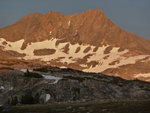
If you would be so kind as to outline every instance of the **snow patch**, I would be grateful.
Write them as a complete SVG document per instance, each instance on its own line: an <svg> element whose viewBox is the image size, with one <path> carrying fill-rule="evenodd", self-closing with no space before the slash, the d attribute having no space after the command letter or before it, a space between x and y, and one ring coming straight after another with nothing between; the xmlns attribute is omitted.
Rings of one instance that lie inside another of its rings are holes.
<svg viewBox="0 0 150 113"><path fill-rule="evenodd" d="M5 39L1 38L0 41L0 45L4 47L4 50L12 50L16 51L20 53L23 53L21 49L22 45L23 45L24 39L19 40L15 42L6 41ZM2 42L5 41L8 43L6 45L2 45Z"/></svg>
<svg viewBox="0 0 150 113"><path fill-rule="evenodd" d="M46 74L43 74L39 72L31 70L28 71L31 72L35 72L41 74L42 74L43 78L45 79L52 80L56 80L52 83L49 84L57 84L59 80L63 79L61 77L57 77ZM20 69L20 71L25 72L23 73L27 72L27 69ZM11 87L10 90L13 90L13 87Z"/></svg>
<svg viewBox="0 0 150 113"><path fill-rule="evenodd" d="M71 23L71 22L69 19L68 24L69 27Z"/></svg>
<svg viewBox="0 0 150 113"><path fill-rule="evenodd" d="M0 89L4 90L5 89L4 86L0 86Z"/></svg>
<svg viewBox="0 0 150 113"><path fill-rule="evenodd" d="M61 77L57 77L49 75L42 75L44 79L55 80L53 83L49 83L52 84L57 84L59 80L63 79Z"/></svg>
<svg viewBox="0 0 150 113"><path fill-rule="evenodd" d="M52 35L52 31L48 32L51 34L49 35Z"/></svg>
<svg viewBox="0 0 150 113"><path fill-rule="evenodd" d="M51 96L50 94L46 94L46 98L45 101L48 102L50 100Z"/></svg>
<svg viewBox="0 0 150 113"><path fill-rule="evenodd" d="M143 62L149 62L150 60L150 56L149 58L141 60L141 62L145 63Z"/></svg>
<svg viewBox="0 0 150 113"><path fill-rule="evenodd" d="M145 78L150 77L150 73L138 73L140 74L135 74L134 78L144 77Z"/></svg>
<svg viewBox="0 0 150 113"><path fill-rule="evenodd" d="M27 71L27 69L20 69L20 71L26 73ZM28 70L29 72L33 72L33 70Z"/></svg>
<svg viewBox="0 0 150 113"><path fill-rule="evenodd" d="M38 59L42 61L47 61L56 60L60 57L64 57L59 61L58 59L58 62L70 64L71 63L75 63L80 59L84 58L86 55L91 54L93 54L87 59L87 63L94 61L99 62L99 64L94 67L87 68L89 67L85 65L79 65L87 69L82 70L88 72L102 72L107 69L110 68L117 68L120 66L130 64L134 64L139 60L141 60L149 56L150 56L150 55L140 55L129 57L124 56L125 52L126 53L130 51L126 49L126 50L119 52L119 47L113 47L109 54L104 54L104 51L111 45L103 45L102 47L98 47L97 51L96 52L92 52L95 47L88 44L83 44L79 45L78 43L74 44L72 44L69 42L59 43L58 47L57 45L56 47L56 42L60 39L52 38L51 40L47 40L39 42L33 42L29 45L23 50L21 48L24 41L23 39L15 42L9 42L2 38L0 38L0 45L3 46L4 48L4 50L12 50L22 54L23 53L27 54L26 55L25 57L18 57L27 60L31 60ZM55 49L56 51L54 54L50 55L38 56L34 55L34 50L38 50L39 49ZM62 49L66 44L69 44L69 49L68 54L64 53ZM84 53L84 50L89 46L92 48L87 52L89 53ZM80 47L80 51L77 53L75 53L75 52L78 47ZM109 64L116 61L120 61L113 65L111 65ZM3 45L2 44L2 42L5 41L9 44ZM105 59L103 58L107 56L108 56L107 59ZM26 72L26 70L23 70L23 72ZM51 31L50 32L51 34Z"/></svg>
<svg viewBox="0 0 150 113"><path fill-rule="evenodd" d="M66 68L68 68L64 66L59 67L63 69Z"/></svg>
<svg viewBox="0 0 150 113"><path fill-rule="evenodd" d="M8 40L7 43L11 45L11 47L4 46L4 49L7 50L11 50L15 51L19 53L25 53L26 55L27 56L23 57L26 61L27 60L39 59L43 61L48 61L55 60L60 57L65 57L59 61L63 63L75 63L80 57L80 59L87 55L87 54L91 53L95 54L92 50L93 48L94 50L95 46L88 45L90 44L84 45L79 45L78 43L73 45L70 43L69 42L61 43L56 47L55 44L56 46L56 41L60 40L59 39L53 38L50 40L45 40L45 41L30 43L32 44L28 45L27 46L23 51L21 48L24 40L22 40L15 42L9 42ZM34 55L34 50L38 50L39 49L54 49L57 51L54 54L50 55L38 56ZM62 49L66 44L70 44L69 49L69 50L68 54L64 53L62 50ZM88 47L90 46L91 48L92 49L87 53L82 52ZM80 51L77 53L75 53L75 52L78 47L80 47ZM2 41L0 41L2 44L3 40L7 41L4 39L1 38ZM72 57L70 60L69 57ZM109 47L107 46L103 48ZM21 56L20 58L22 58Z"/></svg>
<svg viewBox="0 0 150 113"><path fill-rule="evenodd" d="M88 60L88 62L93 61L97 61L100 63L94 67L91 67L83 70L83 71L90 72L102 72L109 68L118 68L120 66L130 64L134 64L139 60L146 58L149 55L141 55L130 57L128 57L122 56L126 53L130 51L128 50L126 50L119 52L118 51L119 48L117 47L113 47L109 54L104 54L104 52L106 48L106 46L102 46L104 47L99 47L97 53L96 51L95 55L91 56ZM115 61L119 61L119 62L113 65L111 65L109 64ZM108 56L108 58L106 59L102 59L106 56Z"/></svg>
<svg viewBox="0 0 150 113"><path fill-rule="evenodd" d="M87 66L87 64L80 64L81 67L86 68Z"/></svg>

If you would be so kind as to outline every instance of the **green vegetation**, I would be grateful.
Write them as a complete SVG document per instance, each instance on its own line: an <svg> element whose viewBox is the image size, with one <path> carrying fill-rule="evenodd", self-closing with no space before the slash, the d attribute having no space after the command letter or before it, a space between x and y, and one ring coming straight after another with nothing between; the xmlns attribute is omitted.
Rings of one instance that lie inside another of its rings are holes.
<svg viewBox="0 0 150 113"><path fill-rule="evenodd" d="M12 105L16 105L18 103L18 99L15 95L14 99L13 97L11 103L10 101L8 102Z"/></svg>
<svg viewBox="0 0 150 113"><path fill-rule="evenodd" d="M23 95L21 98L20 102L19 102L17 97L15 96L14 98L13 96L10 102L10 98L8 102L10 105L17 105L18 103L23 104L38 104L39 103L39 99L40 95L37 93L34 97L30 94Z"/></svg>
<svg viewBox="0 0 150 113"><path fill-rule="evenodd" d="M22 104L34 104L34 99L32 95L27 95L29 94L22 96L21 101Z"/></svg>

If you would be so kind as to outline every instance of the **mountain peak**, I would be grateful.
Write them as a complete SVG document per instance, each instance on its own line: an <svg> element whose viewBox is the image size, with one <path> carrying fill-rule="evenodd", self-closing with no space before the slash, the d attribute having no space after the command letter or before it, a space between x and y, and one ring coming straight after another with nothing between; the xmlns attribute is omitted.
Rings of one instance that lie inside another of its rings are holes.
<svg viewBox="0 0 150 113"><path fill-rule="evenodd" d="M91 13L100 14L104 14L104 12L100 9L91 9L83 12L87 13Z"/></svg>
<svg viewBox="0 0 150 113"><path fill-rule="evenodd" d="M102 46L103 44L108 45L131 49L132 50L137 50L144 51L150 53L149 51L149 47L150 47L148 42L132 34L127 32L119 27L106 17L103 11L99 9L93 9L80 13L81 14L69 15L65 16L61 13L53 11L50 11L44 15L40 13L35 13L27 15L16 23L5 28L0 30L0 37L4 37L6 39L10 41L16 41L21 39L25 39L25 41L31 41L31 42L44 40L46 39L50 39L53 37L61 39L65 39L65 41L70 41L70 43L79 43L89 44L97 46ZM52 31L54 32L50 35L48 33Z"/></svg>
<svg viewBox="0 0 150 113"><path fill-rule="evenodd" d="M44 14L37 12L39 13L32 13L27 15L23 17L23 19L34 18L38 17L43 15Z"/></svg>
<svg viewBox="0 0 150 113"><path fill-rule="evenodd" d="M50 11L44 15L48 16L50 15L53 16L64 16L62 13L54 11Z"/></svg>
<svg viewBox="0 0 150 113"><path fill-rule="evenodd" d="M90 72L103 72L110 75L114 74L126 76L127 79L130 74L134 77L134 74L143 73L150 73L149 68L146 69L142 67L150 67L150 42L128 32L122 29L107 18L102 10L96 9L92 9L81 13L65 16L58 12L51 11L44 15L40 13L29 14L20 20L16 23L4 28L0 29L0 52L4 53L6 52L11 56L21 58L29 60L35 60L40 59L40 61L46 61L52 65L60 67L63 66ZM133 71L126 73L123 72L132 69ZM122 69L123 71L118 71Z"/></svg>
<svg viewBox="0 0 150 113"><path fill-rule="evenodd" d="M91 9L86 11L85 11L81 14L93 15L91 16L95 15L100 16L105 16L105 14L102 10L98 9Z"/></svg>

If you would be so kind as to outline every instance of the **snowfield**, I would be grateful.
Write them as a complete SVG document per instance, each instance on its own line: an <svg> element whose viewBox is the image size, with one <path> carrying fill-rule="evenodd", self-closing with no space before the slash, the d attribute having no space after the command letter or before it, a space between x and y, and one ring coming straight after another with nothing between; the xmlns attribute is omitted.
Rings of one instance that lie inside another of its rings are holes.
<svg viewBox="0 0 150 113"><path fill-rule="evenodd" d="M139 60L141 60L142 63L142 60L150 55L135 55L128 57L123 55L131 51L128 50L118 51L120 48L118 47L113 47L109 53L105 54L104 51L111 45L107 45L100 47L95 51L93 51L96 46L92 46L88 44L86 45L81 44L81 45L77 43L73 45L72 44L68 42L60 43L57 46L56 43L59 39L53 38L51 40L47 40L39 42L31 42L31 43L27 45L27 46L23 51L21 48L24 42L24 39L14 42L7 41L3 38L0 38L0 46L2 46L4 51L10 50L26 55L23 57L19 57L17 58L22 58L26 60L30 60L39 59L39 60L48 62L54 60L69 65L69 64L76 63L82 67L83 67L85 72L102 72L108 69L109 68L119 68L119 66L121 66L129 64L134 64ZM34 54L35 49L36 50L40 50L43 49L51 49L55 50L55 53L48 55L43 55L39 56ZM87 59L87 60L84 64L80 64L80 62L78 62L78 59L82 59L88 55L90 55ZM87 63L93 62L91 61L95 61L99 64L94 67L88 67ZM63 49L67 44L69 44L68 49L69 49L67 53L64 52ZM89 48L90 46L90 49L86 52L85 53L85 49ZM80 48L80 50L76 53L77 48ZM109 65L114 62L116 62L112 65ZM3 42L8 42L4 44ZM59 60L59 61L57 60L58 58ZM62 65L63 68L63 64Z"/></svg>

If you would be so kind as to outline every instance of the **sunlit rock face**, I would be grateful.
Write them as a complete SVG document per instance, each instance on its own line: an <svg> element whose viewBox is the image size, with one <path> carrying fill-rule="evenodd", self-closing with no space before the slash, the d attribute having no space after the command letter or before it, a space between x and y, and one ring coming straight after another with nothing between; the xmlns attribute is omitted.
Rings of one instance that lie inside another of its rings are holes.
<svg viewBox="0 0 150 113"><path fill-rule="evenodd" d="M150 65L150 41L141 38L131 33L127 32L116 25L112 21L108 19L102 11L98 9L92 9L84 12L80 14L69 15L65 16L60 13L51 11L44 15L40 14L41 13L30 14L26 16L14 24L4 28L0 29L0 49L1 59L19 59L29 61L40 62L41 64L67 68L67 67L88 72L101 72L110 75L118 76L122 77L126 79L136 79L136 78L149 81ZM4 64L0 64L1 68Z"/></svg>

